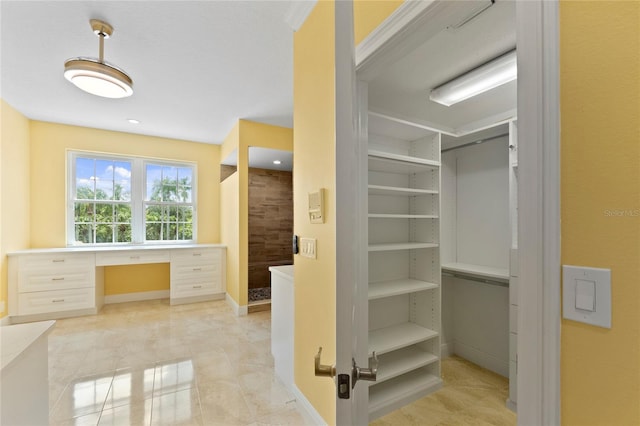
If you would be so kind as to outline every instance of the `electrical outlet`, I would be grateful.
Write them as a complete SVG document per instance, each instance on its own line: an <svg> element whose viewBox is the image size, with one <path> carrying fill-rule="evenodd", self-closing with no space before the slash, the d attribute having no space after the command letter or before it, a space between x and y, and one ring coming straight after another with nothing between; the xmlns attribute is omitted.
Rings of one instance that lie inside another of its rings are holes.
<svg viewBox="0 0 640 426"><path fill-rule="evenodd" d="M312 238L300 238L300 254L304 257L316 259L316 239Z"/></svg>

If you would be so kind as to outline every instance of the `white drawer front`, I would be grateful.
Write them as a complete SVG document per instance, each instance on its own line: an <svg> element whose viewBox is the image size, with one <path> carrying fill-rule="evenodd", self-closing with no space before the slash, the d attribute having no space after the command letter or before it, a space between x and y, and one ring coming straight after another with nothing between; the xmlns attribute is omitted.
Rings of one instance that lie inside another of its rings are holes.
<svg viewBox="0 0 640 426"><path fill-rule="evenodd" d="M180 298L191 297L215 294L220 292L219 286L220 288L219 282L207 281L209 282L186 282L172 283L171 287L170 296L172 298Z"/></svg>
<svg viewBox="0 0 640 426"><path fill-rule="evenodd" d="M99 266L120 265L139 264L164 263L170 262L170 249L159 249L157 250L126 250L110 252L100 252L96 253L96 265Z"/></svg>
<svg viewBox="0 0 640 426"><path fill-rule="evenodd" d="M172 262L171 269L171 281L176 282L189 281L193 282L198 281L212 281L220 276L220 269L217 264L195 265L174 265Z"/></svg>
<svg viewBox="0 0 640 426"><path fill-rule="evenodd" d="M46 291L49 290L60 290L65 289L94 287L94 269L80 268L72 271L61 271L57 274L42 270L21 271L18 288L19 293Z"/></svg>
<svg viewBox="0 0 640 426"><path fill-rule="evenodd" d="M197 249L173 249L171 253L172 264L189 265L194 265L216 263L220 263L222 249L216 248L201 248Z"/></svg>
<svg viewBox="0 0 640 426"><path fill-rule="evenodd" d="M19 257L19 271L44 270L50 271L53 273L63 272L69 270L76 270L80 268L90 269L95 267L95 257L93 253L62 253L58 254L37 254L22 256Z"/></svg>
<svg viewBox="0 0 640 426"><path fill-rule="evenodd" d="M65 311L69 310L93 308L95 304L94 288L82 288L80 289L49 291L31 293L23 293L19 295L19 315L25 315Z"/></svg>

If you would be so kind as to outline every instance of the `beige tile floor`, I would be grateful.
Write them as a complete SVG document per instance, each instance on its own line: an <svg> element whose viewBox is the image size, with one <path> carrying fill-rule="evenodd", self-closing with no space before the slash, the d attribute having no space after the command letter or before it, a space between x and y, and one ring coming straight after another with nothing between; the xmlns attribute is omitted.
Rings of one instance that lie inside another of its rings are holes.
<svg viewBox="0 0 640 426"><path fill-rule="evenodd" d="M108 305L97 315L59 320L49 339L50 425L247 425L278 424L301 425L305 420L296 409L294 397L276 381L273 372L273 359L270 352L270 312L261 312L237 318L223 300L170 307L167 300Z"/></svg>
<svg viewBox="0 0 640 426"><path fill-rule="evenodd" d="M387 415L371 423L372 426L418 426L456 426L460 425L495 426L516 426L516 414L506 408L505 404L508 394L508 380L505 378L456 356L452 356L442 361L442 375L444 383L442 389L432 394Z"/></svg>
<svg viewBox="0 0 640 426"><path fill-rule="evenodd" d="M297 410L293 396L276 381L273 372L273 359L270 353L270 311L260 312L237 318L223 300L170 307L167 300L108 305L97 315L59 320L49 339L50 425L302 425L306 422ZM443 361L444 388L438 392L415 402L374 422L375 426L398 425L515 425L515 415L504 407L507 391L507 380L459 358L453 357Z"/></svg>

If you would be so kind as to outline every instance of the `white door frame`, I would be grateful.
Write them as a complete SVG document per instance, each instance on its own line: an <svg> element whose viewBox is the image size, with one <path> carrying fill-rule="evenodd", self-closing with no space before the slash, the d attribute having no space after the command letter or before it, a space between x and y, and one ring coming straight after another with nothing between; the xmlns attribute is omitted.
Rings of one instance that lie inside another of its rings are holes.
<svg viewBox="0 0 640 426"><path fill-rule="evenodd" d="M516 20L519 76L518 81L519 170L519 222L518 226L519 244L518 390L518 425L560 425L560 172L559 107L559 27L557 0L526 0L517 2ZM356 47L356 63L358 78L369 79L381 64L389 63L405 54L415 41L415 34L425 35L440 30L438 24L455 12L461 1L406 1L364 40Z"/></svg>

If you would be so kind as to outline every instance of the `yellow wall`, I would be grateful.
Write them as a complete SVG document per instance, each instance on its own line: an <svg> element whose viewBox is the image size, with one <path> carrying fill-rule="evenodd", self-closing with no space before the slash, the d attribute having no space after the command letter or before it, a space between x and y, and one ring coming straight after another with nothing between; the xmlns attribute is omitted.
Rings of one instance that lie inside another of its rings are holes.
<svg viewBox="0 0 640 426"><path fill-rule="evenodd" d="M7 316L8 310L7 253L16 250L29 248L30 232L30 226L29 219L31 211L30 207L29 188L30 177L29 173L30 137L29 120L10 106L4 100L0 100L0 234L0 303L4 303L4 312L0 312L0 317Z"/></svg>
<svg viewBox="0 0 640 426"><path fill-rule="evenodd" d="M81 150L196 162L198 173L198 225L198 243L219 243L219 178L220 146L198 143L50 123L32 121L30 126L31 136L30 174L31 180L31 247L63 247L67 244L65 231L66 169L67 150ZM166 290L168 286L165 279L157 279L167 273L164 265L147 265L139 267L109 267L105 274L105 295L144 291Z"/></svg>
<svg viewBox="0 0 640 426"><path fill-rule="evenodd" d="M562 425L640 425L640 2L580 2L562 1L560 5L561 76L562 226L562 264L611 268L612 288L612 326L610 330L564 320L562 324L561 369Z"/></svg>
<svg viewBox="0 0 640 426"><path fill-rule="evenodd" d="M398 8L403 2L403 0L354 0L354 34L355 44L357 45L373 30Z"/></svg>
<svg viewBox="0 0 640 426"><path fill-rule="evenodd" d="M233 150L237 150L237 172L231 177L222 182L221 203L221 221L222 243L227 244L227 291L229 295L239 306L244 307L248 305L248 218L249 214L248 197L248 191L249 179L248 175L249 147L259 147L289 151L293 151L293 131L289 128L264 124L240 119L225 139L221 148L223 161ZM234 210L228 210L232 204Z"/></svg>
<svg viewBox="0 0 640 426"><path fill-rule="evenodd" d="M335 222L335 132L334 3L330 1L319 1L304 24L294 35L294 167L293 171L294 193L294 233L301 237L317 238L317 260L295 256L295 336L294 365L295 383L328 424L335 424L335 386L332 380L315 377L312 366L313 358L319 346L323 347L323 363L335 362L336 345L335 322L335 275L336 271ZM316 192L320 188L325 188L325 201L326 223L311 225L308 218L308 192Z"/></svg>

